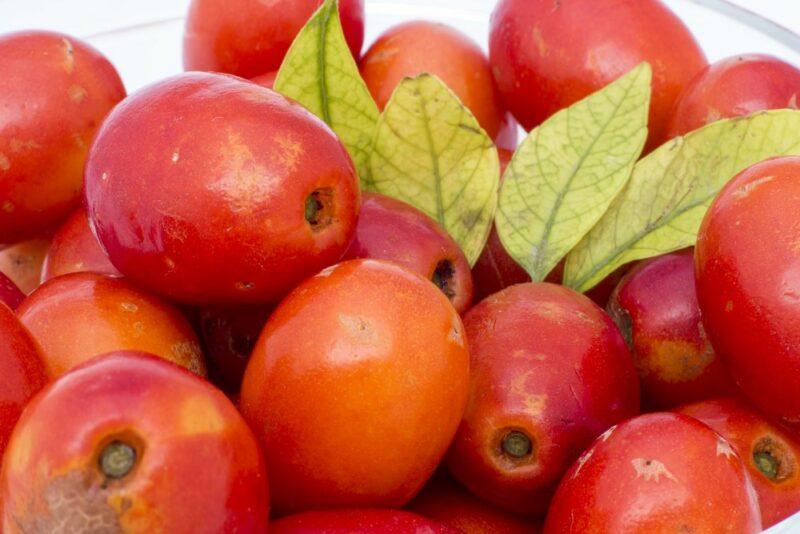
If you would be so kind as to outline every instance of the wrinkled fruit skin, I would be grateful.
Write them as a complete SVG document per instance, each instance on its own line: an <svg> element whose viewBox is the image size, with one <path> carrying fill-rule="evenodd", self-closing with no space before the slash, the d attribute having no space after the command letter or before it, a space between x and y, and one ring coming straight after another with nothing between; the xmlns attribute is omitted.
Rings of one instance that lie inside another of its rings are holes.
<svg viewBox="0 0 800 534"><path fill-rule="evenodd" d="M473 291L472 277L469 263L458 245L436 221L407 203L376 193L364 193L355 236L343 259L375 259L393 261L433 282L442 289L459 313L465 313L472 303Z"/></svg>
<svg viewBox="0 0 800 534"><path fill-rule="evenodd" d="M77 531L146 533L264 532L267 525L269 495L264 460L251 430L225 396L208 383L174 365L144 353L119 352L99 358L76 369L45 388L28 406L9 443L2 470L3 529L4 533ZM115 442L136 452L132 466L127 472L103 470L104 449Z"/></svg>
<svg viewBox="0 0 800 534"><path fill-rule="evenodd" d="M240 409L261 441L270 465L270 485L277 513L291 513L326 507L403 507L419 491L443 457L461 418L468 394L469 356L460 318L446 297L432 283L393 263L373 260L354 260L337 265L304 282L283 301L270 318L247 366L240 397Z"/></svg>
<svg viewBox="0 0 800 534"><path fill-rule="evenodd" d="M471 357L470 396L464 417L447 457L446 465L452 474L475 494L508 510L530 515L543 513L560 478L574 460L592 440L613 424L639 413L639 386L634 366L624 340L610 317L586 297L562 286L530 283L511 287L485 300L470 310L464 320ZM530 444L526 454L513 455L504 448L505 441L514 433L525 435Z"/></svg>
<svg viewBox="0 0 800 534"><path fill-rule="evenodd" d="M409 509L423 516L434 519L464 534L535 534L541 531L541 526L532 519L505 511L475 496L444 474L440 474L433 477L409 505Z"/></svg>
<svg viewBox="0 0 800 534"><path fill-rule="evenodd" d="M658 413L635 418L607 431L582 455L564 477L552 502L545 524L544 534L574 534L590 532L624 532L634 534L663 534L679 532L704 532L745 534L762 532L757 500L741 460L728 442L705 425L685 415Z"/></svg>
<svg viewBox="0 0 800 534"><path fill-rule="evenodd" d="M321 4L323 0L282 0L279 4L254 0L192 0L187 16L183 47L183 59L185 70L214 71L250 78L279 68L287 51L298 33ZM354 57L358 60L364 39L364 0L340 0L339 11L345 36Z"/></svg>
<svg viewBox="0 0 800 534"><path fill-rule="evenodd" d="M730 442L743 461L759 499L763 528L769 528L800 510L800 441L778 426L770 422L740 399L726 398L697 403L679 408L678 412L695 418L709 426ZM766 467L759 469L759 462L766 462Z"/></svg>
<svg viewBox="0 0 800 534"><path fill-rule="evenodd" d="M20 322L9 307L0 302L0 375L2 379L0 383L0 455L2 455L14 427L28 401L46 384L47 380L39 349L30 334Z"/></svg>
<svg viewBox="0 0 800 534"><path fill-rule="evenodd" d="M0 270L17 285L24 294L29 294L37 288L40 284L43 268L43 263L50 246L50 238L38 238L21 242L0 250Z"/></svg>
<svg viewBox="0 0 800 534"><path fill-rule="evenodd" d="M445 526L437 522L406 511L383 509L352 509L309 512L289 516L270 523L269 528L270 534L371 534L375 533L398 534L456 534L460 531Z"/></svg>
<svg viewBox="0 0 800 534"><path fill-rule="evenodd" d="M85 210L79 209L74 212L62 225L53 237L43 263L41 277L43 282L47 281L58 276L75 272L91 272L113 276L120 276L119 272L111 263L107 255L91 230Z"/></svg>
<svg viewBox="0 0 800 534"><path fill-rule="evenodd" d="M23 302L16 313L40 346L47 373L51 380L97 355L120 350L144 351L174 362L202 376L206 373L202 352L197 338L186 318L173 306L136 288L123 280L92 273L73 273L56 278L44 284Z"/></svg>
<svg viewBox="0 0 800 534"><path fill-rule="evenodd" d="M800 325L800 258L797 253L800 236L800 215L796 208L800 198L800 158L791 157L768 160L750 167L731 180L715 199L705 217L698 236L695 259L698 298L706 331L712 344L733 378L748 398L760 409L790 425L800 429Z"/></svg>
<svg viewBox="0 0 800 534"><path fill-rule="evenodd" d="M668 138L685 134L717 120L748 115L763 110L789 108L797 109L800 95L800 71L792 65L771 56L755 54L730 57L708 66L688 85L677 102L670 122Z"/></svg>
<svg viewBox="0 0 800 534"><path fill-rule="evenodd" d="M19 288L13 281L0 271L0 301L7 305L12 310L16 309L25 297L24 293Z"/></svg>
<svg viewBox="0 0 800 534"><path fill-rule="evenodd" d="M271 307L257 306L244 306L246 307L228 308L207 307L199 310L199 332L207 359L210 380L224 391L234 394L239 391L248 360L271 312Z"/></svg>
<svg viewBox="0 0 800 534"><path fill-rule="evenodd" d="M231 305L245 303L265 303L279 299L301 281L341 258L355 229L359 200L358 178L349 155L333 132L304 108L276 93L244 80L220 74L190 73L164 80L129 97L109 115L94 143L86 169L86 196L89 218L113 265L126 277L145 288L183 303ZM308 218L308 201L317 210Z"/></svg>
<svg viewBox="0 0 800 534"><path fill-rule="evenodd" d="M83 169L89 145L98 126L110 109L125 96L124 87L114 67L96 50L84 42L63 34L39 31L27 31L0 36L0 199L0 244L10 244L34 237L56 225L78 205L83 178Z"/></svg>
<svg viewBox="0 0 800 534"><path fill-rule="evenodd" d="M497 84L505 102L516 118L529 131L556 112L601 89L642 62L647 61L653 68L653 92L649 125L650 134L646 150L651 150L665 141L666 128L675 102L684 88L707 63L703 52L684 24L659 0L621 0L600 2L593 0L500 0L492 14L489 46L491 63Z"/></svg>
<svg viewBox="0 0 800 534"><path fill-rule="evenodd" d="M609 306L609 313L615 320L628 341L641 382L643 403L654 410L665 409L691 402L735 394L738 390L708 341L702 325L695 287L693 250L687 250L658 257L639 264L626 275L613 294Z"/></svg>
<svg viewBox="0 0 800 534"><path fill-rule="evenodd" d="M406 77L413 77L425 73L436 75L454 92L472 113L489 136L495 140L503 130L509 136L516 126L507 116L494 82L487 57L477 44L459 31L446 25L423 21L413 21L394 26L381 35L365 54L360 64L362 76L380 109L384 108L398 84Z"/></svg>

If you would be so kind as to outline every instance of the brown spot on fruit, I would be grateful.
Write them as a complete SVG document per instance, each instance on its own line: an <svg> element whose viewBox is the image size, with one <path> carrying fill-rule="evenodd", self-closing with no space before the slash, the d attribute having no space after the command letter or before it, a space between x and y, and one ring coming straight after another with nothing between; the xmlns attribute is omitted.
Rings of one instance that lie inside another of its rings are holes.
<svg viewBox="0 0 800 534"><path fill-rule="evenodd" d="M677 480L662 462L652 459L636 458L631 461L631 463L636 472L638 478L644 478L645 481L652 481L658 483L663 478L676 482Z"/></svg>
<svg viewBox="0 0 800 534"><path fill-rule="evenodd" d="M646 361L637 360L636 365L641 374L645 375L651 373L661 377L664 381L672 383L688 382L694 380L704 372L715 356L712 348L708 343L702 351L694 344L678 340L661 339L652 341L650 355Z"/></svg>
<svg viewBox="0 0 800 534"><path fill-rule="evenodd" d="M75 64L74 51L73 47L71 43L68 39L64 38L62 41L64 58L61 64L63 68L69 75L73 73Z"/></svg>
<svg viewBox="0 0 800 534"><path fill-rule="evenodd" d="M81 86L77 85L71 85L68 90L68 94L70 99L77 104L80 104L88 94L85 88Z"/></svg>

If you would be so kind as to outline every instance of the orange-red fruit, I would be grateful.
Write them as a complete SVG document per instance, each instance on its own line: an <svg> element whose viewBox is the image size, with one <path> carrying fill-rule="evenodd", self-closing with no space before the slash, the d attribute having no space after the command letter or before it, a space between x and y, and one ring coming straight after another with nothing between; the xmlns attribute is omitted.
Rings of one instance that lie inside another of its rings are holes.
<svg viewBox="0 0 800 534"><path fill-rule="evenodd" d="M408 508L419 514L436 520L464 534L534 534L541 531L541 525L529 518L505 511L475 496L445 475L441 474L432 478L410 504Z"/></svg>
<svg viewBox="0 0 800 534"><path fill-rule="evenodd" d="M732 377L750 400L764 412L800 430L800 282L798 252L800 240L800 213L796 208L800 198L800 157L788 157L764 161L747 169L729 181L711 205L700 228L695 255L695 267L698 299L705 328L710 340Z"/></svg>
<svg viewBox="0 0 800 534"><path fill-rule="evenodd" d="M609 311L628 341L641 382L643 401L650 409L666 409L690 402L734 394L738 390L708 340L702 325L695 287L693 250L686 250L651 259L638 265L628 273L617 287L609 303Z"/></svg>
<svg viewBox="0 0 800 534"><path fill-rule="evenodd" d="M473 286L470 266L459 246L441 227L438 223L414 207L393 198L374 193L365 193L354 238L344 258L349 259L365 258L393 261L430 280L438 286L450 300L459 313L464 313L471 306L473 295Z"/></svg>
<svg viewBox="0 0 800 534"><path fill-rule="evenodd" d="M729 441L744 463L759 499L762 520L765 530L800 510L800 441L778 426L770 422L738 398L726 398L702 402L682 407L676 411L695 418L706 424Z"/></svg>
<svg viewBox="0 0 800 534"><path fill-rule="evenodd" d="M399 507L407 503L432 474L451 441L463 412L468 390L469 357L460 317L440 289L416 274L388 261L355 260L336 265L303 283L283 301L270 318L247 366L240 397L240 409L261 441L271 467L270 482L276 510L285 514L325 507Z"/></svg>
<svg viewBox="0 0 800 534"><path fill-rule="evenodd" d="M88 216L113 265L135 284L178 301L193 304L222 304L261 303L278 300L303 279L340 260L355 230L359 199L358 177L348 153L332 130L297 103L256 84L227 75L191 72L162 81L129 97L110 114L97 135L86 167L86 195Z"/></svg>
<svg viewBox="0 0 800 534"><path fill-rule="evenodd" d="M277 2L258 0L192 0L187 16L183 47L183 62L186 70L217 71L250 78L279 68L287 51L298 33L321 4L323 0L281 0ZM364 35L364 0L340 0L339 9L343 30L353 56L358 59L362 47Z"/></svg>
<svg viewBox="0 0 800 534"><path fill-rule="evenodd" d="M788 108L797 109L800 96L800 70L792 65L771 56L756 54L750 54L727 58L708 66L692 80L683 92L677 102L670 122L668 138L685 134L717 120L748 115L761 110Z"/></svg>
<svg viewBox="0 0 800 534"><path fill-rule="evenodd" d="M705 425L686 415L659 413L641 416L614 427L601 436L577 461L563 479L553 500L546 519L544 533L549 534L581 534L589 532L622 532L634 534L689 532L744 534L762 532L757 499L742 461L727 441Z"/></svg>
<svg viewBox="0 0 800 534"><path fill-rule="evenodd" d="M384 108L398 84L405 78L427 73L438 76L461 100L464 105L469 108L487 134L494 139L508 126L505 112L496 89L487 57L476 43L460 32L446 25L423 21L412 21L395 26L381 35L365 54L360 64L362 76L380 109Z"/></svg>
<svg viewBox="0 0 800 534"><path fill-rule="evenodd" d="M200 375L205 375L205 366L197 337L186 319L176 308L142 291L123 280L92 273L73 273L56 278L45 283L25 300L18 309L18 315L40 346L47 374L51 378L58 377L79 364L101 354L122 350L144 351L181 365Z"/></svg>
<svg viewBox="0 0 800 534"><path fill-rule="evenodd" d="M707 63L702 50L682 21L659 0L500 0L492 14L489 48L494 75L505 103L524 127L530 130L558 111L601 89L640 63L647 60L653 69L653 91L649 124L648 150L654 148L665 141L666 128L674 105L682 90Z"/></svg>
<svg viewBox="0 0 800 534"><path fill-rule="evenodd" d="M464 417L447 457L447 467L454 476L475 494L508 510L526 514L544 513L555 486L573 461L593 439L613 424L638 414L639 404L639 384L629 352L616 326L608 315L586 297L562 286L530 283L514 286L492 296L472 308L464 320L471 356L470 397Z"/></svg>
<svg viewBox="0 0 800 534"><path fill-rule="evenodd" d="M115 276L119 276L119 272L111 263L91 229L84 209L79 209L74 212L62 225L53 237L43 263L41 277L43 282L58 276L75 272L92 272Z"/></svg>
<svg viewBox="0 0 800 534"><path fill-rule="evenodd" d="M2 379L0 383L0 455L1 457L14 427L28 401L46 384L47 380L38 347L28 332L8 306L0 302L0 375Z"/></svg>
<svg viewBox="0 0 800 534"><path fill-rule="evenodd" d="M25 297L24 293L19 288L13 281L0 271L0 300L5 304L12 309L16 309Z"/></svg>
<svg viewBox="0 0 800 534"><path fill-rule="evenodd" d="M78 205L83 178L83 169L89 145L96 129L110 109L125 96L125 90L115 69L99 52L84 42L63 34L39 31L27 31L0 36L0 244L8 244L31 238L56 225Z"/></svg>
<svg viewBox="0 0 800 534"><path fill-rule="evenodd" d="M267 525L269 498L264 460L252 432L226 397L203 380L174 365L144 353L122 352L106 355L76 369L51 384L32 400L12 435L4 460L2 475L3 530L7 534L27 532L124 532L128 533L265 532Z"/></svg>
<svg viewBox="0 0 800 534"><path fill-rule="evenodd" d="M323 511L307 512L289 516L270 523L269 528L270 534L373 534L377 533L394 534L458 534L458 530L452 529L437 522L406 511L383 509L346 509Z"/></svg>
<svg viewBox="0 0 800 534"><path fill-rule="evenodd" d="M10 278L20 289L25 294L29 294L40 285L44 260L50 245L50 239L42 237L18 243L0 250L0 270Z"/></svg>

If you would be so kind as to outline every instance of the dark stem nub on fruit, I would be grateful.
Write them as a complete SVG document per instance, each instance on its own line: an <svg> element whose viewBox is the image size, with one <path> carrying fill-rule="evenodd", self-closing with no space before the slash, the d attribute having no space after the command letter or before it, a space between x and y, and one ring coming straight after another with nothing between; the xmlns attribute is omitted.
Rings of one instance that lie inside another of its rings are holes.
<svg viewBox="0 0 800 534"><path fill-rule="evenodd" d="M108 478L119 479L127 475L133 468L136 462L137 456L136 451L132 446L120 441L113 441L104 447L100 455L99 462L102 473Z"/></svg>
<svg viewBox="0 0 800 534"><path fill-rule="evenodd" d="M320 231L332 224L333 220L333 190L328 188L322 188L314 191L305 198L304 215L305 219L313 231Z"/></svg>
<svg viewBox="0 0 800 534"><path fill-rule="evenodd" d="M447 297L451 299L455 298L455 268L453 264L450 260L445 259L438 262L432 276L432 280L435 285L440 288Z"/></svg>
<svg viewBox="0 0 800 534"><path fill-rule="evenodd" d="M778 477L780 465L779 461L768 452L754 452L753 457L755 464L759 471L765 475L769 480L776 480Z"/></svg>
<svg viewBox="0 0 800 534"><path fill-rule="evenodd" d="M511 431L503 438L501 447L504 454L515 459L521 459L530 455L533 447L531 440L527 435L519 431Z"/></svg>

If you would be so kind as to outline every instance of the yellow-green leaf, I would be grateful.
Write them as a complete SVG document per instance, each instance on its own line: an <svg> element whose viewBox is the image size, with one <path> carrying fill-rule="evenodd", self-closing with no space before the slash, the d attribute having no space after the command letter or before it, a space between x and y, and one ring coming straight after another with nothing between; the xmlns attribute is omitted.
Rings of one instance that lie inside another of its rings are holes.
<svg viewBox="0 0 800 534"><path fill-rule="evenodd" d="M508 253L537 281L541 281L599 220L630 177L635 163L640 156L646 140L652 73L649 65L644 63L605 88L553 116L529 134L515 154L506 172L500 195L496 219L498 233Z"/></svg>
<svg viewBox="0 0 800 534"><path fill-rule="evenodd" d="M471 264L477 261L487 240L496 207L499 182L499 158L493 143L470 112L444 83L433 75L425 74L418 77L406 79L397 86L378 123L371 158L372 177L376 191L407 202L436 219L461 247Z"/></svg>
<svg viewBox="0 0 800 534"><path fill-rule="evenodd" d="M582 291L588 290L624 264L637 260L652 257L694 245L702 219L719 190L734 176L751 165L768 158L783 155L800 155L800 110L778 110L758 113L749 117L720 121L667 143L637 163L631 179L605 215L568 256L565 273L565 284Z"/></svg>
<svg viewBox="0 0 800 534"><path fill-rule="evenodd" d="M363 188L370 188L369 165L369 153L379 115L379 111L362 78L345 39L340 20L337 0L326 0L296 37L281 66L274 85L275 90L297 101L323 120L336 132L352 157L360 176Z"/></svg>

